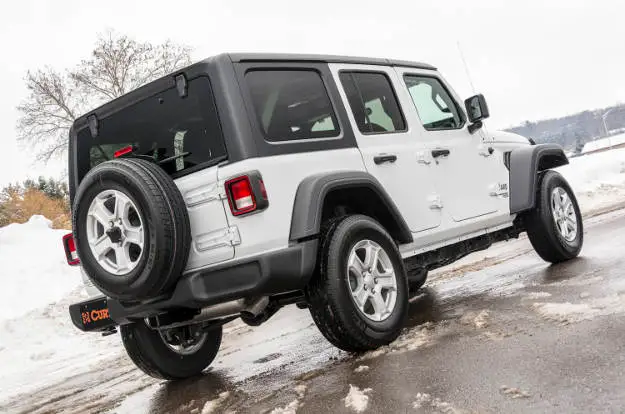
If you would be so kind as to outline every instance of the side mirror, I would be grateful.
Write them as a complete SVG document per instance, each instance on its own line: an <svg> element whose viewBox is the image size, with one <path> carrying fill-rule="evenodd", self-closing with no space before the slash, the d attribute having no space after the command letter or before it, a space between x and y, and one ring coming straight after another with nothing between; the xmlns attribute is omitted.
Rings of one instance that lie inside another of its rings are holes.
<svg viewBox="0 0 625 414"><path fill-rule="evenodd" d="M489 117L489 110L485 99L482 94L478 94L469 98L465 100L465 106L469 120L471 123L468 128L470 133L473 134L477 130L483 126L481 121Z"/></svg>

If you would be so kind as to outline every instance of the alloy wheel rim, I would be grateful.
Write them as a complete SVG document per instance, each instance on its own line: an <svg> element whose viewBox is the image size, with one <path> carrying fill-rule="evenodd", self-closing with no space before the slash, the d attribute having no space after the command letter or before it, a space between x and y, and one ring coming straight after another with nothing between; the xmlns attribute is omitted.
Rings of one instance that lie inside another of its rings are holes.
<svg viewBox="0 0 625 414"><path fill-rule="evenodd" d="M397 278L390 258L384 249L376 242L369 240L361 240L353 246L348 257L347 268L348 282L352 299L361 313L367 318L373 321L380 322L386 320L393 312L397 299Z"/></svg>
<svg viewBox="0 0 625 414"><path fill-rule="evenodd" d="M577 238L578 224L575 208L570 196L562 187L557 187L552 190L551 199L551 207L553 220L560 235L566 242L571 243Z"/></svg>
<svg viewBox="0 0 625 414"><path fill-rule="evenodd" d="M123 192L116 190L106 190L99 193L92 201L88 210L86 226L88 243L92 254L100 266L109 273L121 276L128 274L137 266L144 252L144 224L135 203Z"/></svg>
<svg viewBox="0 0 625 414"><path fill-rule="evenodd" d="M166 332L160 331L160 336L167 348L179 355L190 355L195 353L200 350L206 341L208 336L208 332L202 332L199 330L193 330L189 332L193 334L191 338L182 340L177 340L176 342L172 342L172 338L167 335Z"/></svg>

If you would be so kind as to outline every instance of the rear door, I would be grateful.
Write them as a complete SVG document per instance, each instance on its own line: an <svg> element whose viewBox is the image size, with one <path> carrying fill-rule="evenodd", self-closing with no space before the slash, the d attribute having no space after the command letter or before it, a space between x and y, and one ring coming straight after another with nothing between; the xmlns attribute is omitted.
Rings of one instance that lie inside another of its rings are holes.
<svg viewBox="0 0 625 414"><path fill-rule="evenodd" d="M438 227L441 221L440 211L437 206L437 193L431 167L432 161L427 151L427 145L420 140L419 132L407 122L394 86L397 81L397 74L390 68L379 66L340 64L329 65L346 106L351 109L348 113L367 171L378 179L398 207L412 232L416 233ZM407 114L412 115L410 107Z"/></svg>
<svg viewBox="0 0 625 414"><path fill-rule="evenodd" d="M234 246L238 238L238 233L229 227L224 207L223 190L218 181L218 164L227 159L225 146L209 79L205 75L188 81L187 97L180 97L175 87L164 90L117 111L100 120L98 137L92 138L88 127L78 132L77 143L79 177L84 176L89 169L100 163L113 158L116 151L132 145L132 154L151 159L162 167L174 180L184 198L190 218L192 240L187 270L199 268L234 257Z"/></svg>

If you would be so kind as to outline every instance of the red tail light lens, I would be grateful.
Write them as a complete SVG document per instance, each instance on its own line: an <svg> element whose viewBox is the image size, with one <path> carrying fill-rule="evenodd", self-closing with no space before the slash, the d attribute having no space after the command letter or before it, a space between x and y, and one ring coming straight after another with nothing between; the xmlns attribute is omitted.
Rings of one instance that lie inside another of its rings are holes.
<svg viewBox="0 0 625 414"><path fill-rule="evenodd" d="M254 211L256 208L256 202L250 180L248 176L241 176L228 181L227 181L225 185L232 214L236 216Z"/></svg>
<svg viewBox="0 0 625 414"><path fill-rule="evenodd" d="M77 253L74 238L73 240L73 235L74 234L70 233L65 235L62 239L67 261L68 265L74 266L80 264L80 260Z"/></svg>

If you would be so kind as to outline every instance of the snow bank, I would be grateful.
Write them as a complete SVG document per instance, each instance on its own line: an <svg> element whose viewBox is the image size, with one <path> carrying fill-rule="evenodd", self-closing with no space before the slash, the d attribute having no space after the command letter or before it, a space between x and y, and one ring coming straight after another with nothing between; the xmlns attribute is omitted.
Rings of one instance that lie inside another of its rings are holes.
<svg viewBox="0 0 625 414"><path fill-rule="evenodd" d="M578 198L581 210L585 214L595 210L599 210L613 206L620 203L625 203L625 148L621 148L574 158L570 159L570 164L557 169L572 186Z"/></svg>
<svg viewBox="0 0 625 414"><path fill-rule="evenodd" d="M75 288L81 285L81 278L79 269L68 266L62 246L62 237L68 230L52 230L51 221L42 216L33 216L26 224L12 224L0 229L0 282L2 287L0 291L0 321L16 318L22 316L32 310L41 308L53 302L59 301Z"/></svg>
<svg viewBox="0 0 625 414"><path fill-rule="evenodd" d="M103 338L98 334L83 334L72 325L68 312L68 304L88 298L83 288L79 269L67 265L61 241L67 230L55 230L51 228L51 221L41 216L33 216L27 223L10 225L0 229L0 366L2 370L0 377L0 401L20 393L27 392L43 385L69 377L95 363L120 352L118 336Z"/></svg>
<svg viewBox="0 0 625 414"><path fill-rule="evenodd" d="M619 134L608 137L600 138L586 143L582 150L582 154L602 149L606 149L611 147L620 145L625 144L625 134Z"/></svg>

